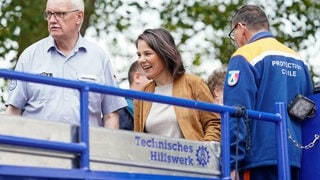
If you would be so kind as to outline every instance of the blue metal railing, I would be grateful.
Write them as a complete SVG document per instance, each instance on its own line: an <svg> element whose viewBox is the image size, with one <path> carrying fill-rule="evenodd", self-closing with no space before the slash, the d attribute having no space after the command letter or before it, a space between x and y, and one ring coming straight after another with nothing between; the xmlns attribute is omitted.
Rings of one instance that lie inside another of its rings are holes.
<svg viewBox="0 0 320 180"><path fill-rule="evenodd" d="M89 179L93 178L100 179L124 179L133 177L138 179L166 177L162 175L135 174L108 172L95 172L90 170L89 144L88 109L88 100L89 92L95 92L144 100L180 106L214 112L219 112L221 115L221 139L221 179L230 179L230 156L228 126L228 121L231 115L236 114L236 107L224 106L203 102L173 97L165 96L142 92L123 89L91 83L75 81L57 78L41 76L32 74L18 72L6 69L0 69L0 77L58 86L76 89L80 92L80 143L66 143L14 137L0 135L0 143L7 144L18 145L56 150L80 154L80 169L68 170L40 168L5 166L0 166L0 175L25 175L28 171L30 176L73 179ZM288 155L286 123L286 110L284 103L279 102L275 104L275 108L276 114L260 112L251 110L247 110L247 116L254 119L274 122L276 125L276 132L278 137L278 167L280 180L290 180L290 173ZM174 179L180 177L169 177ZM46 173L41 174L41 170ZM8 173L13 170L16 172ZM182 179L188 179L186 176ZM25 172L20 172L20 170Z"/></svg>

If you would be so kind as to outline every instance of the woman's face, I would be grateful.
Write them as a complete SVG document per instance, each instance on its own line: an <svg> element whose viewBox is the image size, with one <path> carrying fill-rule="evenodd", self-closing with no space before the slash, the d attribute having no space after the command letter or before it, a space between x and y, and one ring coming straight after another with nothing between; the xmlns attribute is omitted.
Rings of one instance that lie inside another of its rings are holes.
<svg viewBox="0 0 320 180"><path fill-rule="evenodd" d="M138 62L142 68L145 73L146 77L149 79L154 79L156 80L167 74L167 71L164 64L161 59L156 53L153 49L151 49L147 43L143 40L138 40L137 47Z"/></svg>

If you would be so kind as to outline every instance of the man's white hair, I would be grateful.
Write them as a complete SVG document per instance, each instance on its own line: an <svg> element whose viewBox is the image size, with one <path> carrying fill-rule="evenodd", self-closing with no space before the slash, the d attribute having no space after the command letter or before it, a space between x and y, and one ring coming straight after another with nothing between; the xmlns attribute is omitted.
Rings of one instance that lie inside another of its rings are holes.
<svg viewBox="0 0 320 180"><path fill-rule="evenodd" d="M84 0L70 0L70 2L75 9L79 10L84 12Z"/></svg>
<svg viewBox="0 0 320 180"><path fill-rule="evenodd" d="M70 0L70 3L72 7L76 10L79 10L83 12L84 14L84 0ZM82 20L79 27L78 31L80 31L81 28L83 23L83 18Z"/></svg>

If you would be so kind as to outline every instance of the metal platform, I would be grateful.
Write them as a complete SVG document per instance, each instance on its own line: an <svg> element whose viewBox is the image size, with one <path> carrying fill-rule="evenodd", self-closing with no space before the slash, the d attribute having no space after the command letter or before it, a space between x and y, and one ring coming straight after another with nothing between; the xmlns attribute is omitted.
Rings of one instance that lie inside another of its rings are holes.
<svg viewBox="0 0 320 180"><path fill-rule="evenodd" d="M89 140L90 144L90 167L92 171L116 172L157 174L196 177L205 177L216 178L220 176L220 168L219 164L220 150L220 143L216 142L204 142L190 141L183 139L175 139L156 136L144 133L139 133L122 130L115 130L103 128L90 128ZM0 131L2 135L6 135L69 143L77 141L77 136L78 128L67 124L40 120L28 119L19 117L0 115ZM67 169L78 168L78 161L76 155L68 153L42 149L0 144L0 164L8 165L21 166L53 168L62 168Z"/></svg>

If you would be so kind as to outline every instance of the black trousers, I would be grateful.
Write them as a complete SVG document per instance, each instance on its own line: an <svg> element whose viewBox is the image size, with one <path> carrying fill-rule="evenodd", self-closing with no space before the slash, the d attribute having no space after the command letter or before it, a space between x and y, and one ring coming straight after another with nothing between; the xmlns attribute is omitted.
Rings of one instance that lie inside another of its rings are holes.
<svg viewBox="0 0 320 180"><path fill-rule="evenodd" d="M278 167L276 166L260 166L262 167L258 167L247 170L239 173L240 179L241 180L279 180L278 171ZM299 168L295 167L292 167L290 168L291 172L291 180L299 180Z"/></svg>

